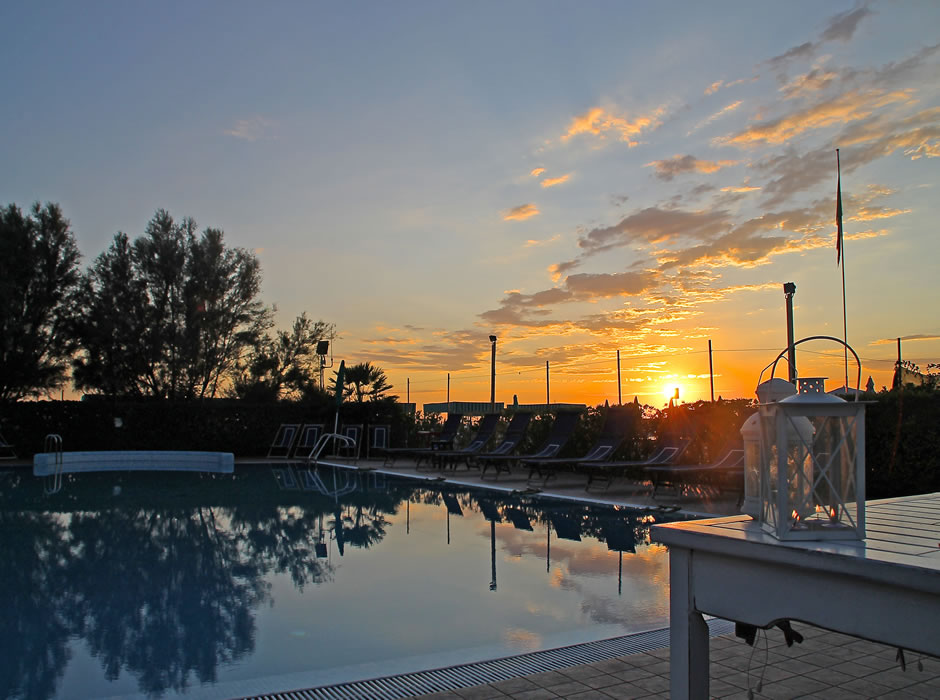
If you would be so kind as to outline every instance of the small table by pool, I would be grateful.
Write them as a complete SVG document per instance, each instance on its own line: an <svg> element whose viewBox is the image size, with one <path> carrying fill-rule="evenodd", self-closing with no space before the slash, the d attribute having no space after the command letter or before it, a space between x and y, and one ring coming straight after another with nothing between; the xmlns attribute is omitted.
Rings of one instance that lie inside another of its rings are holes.
<svg viewBox="0 0 940 700"><path fill-rule="evenodd" d="M709 698L709 665L708 631L703 614L764 627L780 619L798 620L827 629L918 652L940 656L940 493L867 502L865 541L822 541L782 542L763 532L759 524L746 515L654 526L651 538L668 546L670 551L670 631L671 694L672 698Z"/></svg>

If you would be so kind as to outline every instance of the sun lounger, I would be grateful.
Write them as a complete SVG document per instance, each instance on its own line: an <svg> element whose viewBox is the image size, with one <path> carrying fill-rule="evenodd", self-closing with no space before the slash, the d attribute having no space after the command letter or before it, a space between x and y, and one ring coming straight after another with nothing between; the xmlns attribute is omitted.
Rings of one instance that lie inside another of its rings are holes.
<svg viewBox="0 0 940 700"><path fill-rule="evenodd" d="M491 451L486 453L476 453L467 457L466 462L468 468L479 468L483 466L485 471L485 460L504 458L512 454L521 442L532 417L532 413L520 411L514 414L499 445Z"/></svg>
<svg viewBox="0 0 940 700"><path fill-rule="evenodd" d="M495 470L497 479L501 471L511 472L512 465L526 459L531 460L545 459L557 456L573 434L581 413L572 411L565 411L558 414L547 437L539 448L535 452L525 455L514 455L506 453L491 453L479 455L475 461L482 467L481 476L485 475L487 469L491 467Z"/></svg>
<svg viewBox="0 0 940 700"><path fill-rule="evenodd" d="M391 428L389 424L370 424L367 431L368 437L366 444L366 459L376 458L385 454L386 450L390 448L390 432Z"/></svg>
<svg viewBox="0 0 940 700"><path fill-rule="evenodd" d="M463 418L463 414L449 413L447 418L442 427L440 433L431 440L431 445L426 447L410 447L388 448L385 452L385 466L393 464L398 457L410 457L415 459L417 467L424 459L429 459L433 450L440 449L451 449Z"/></svg>
<svg viewBox="0 0 940 700"><path fill-rule="evenodd" d="M326 426L322 423L316 424L304 424L300 429L299 437L296 445L293 450L292 454L295 459L302 458L306 458L312 451L323 434Z"/></svg>
<svg viewBox="0 0 940 700"><path fill-rule="evenodd" d="M289 458L300 428L300 424L281 424L270 446L267 454L267 458Z"/></svg>
<svg viewBox="0 0 940 700"><path fill-rule="evenodd" d="M543 479L543 483L557 474L560 469L568 465L580 465L606 461L611 459L617 449L627 437L627 431L631 429L630 417L636 410L632 405L611 407L607 409L607 415L601 432L594 444L584 456L574 458L556 457L536 459L528 458L520 460L521 465L529 467L529 481L537 474Z"/></svg>
<svg viewBox="0 0 940 700"><path fill-rule="evenodd" d="M653 465L644 467L644 471L650 478L653 484L653 497L658 489L665 486L671 486L681 493L692 488L721 490L732 489L738 492L739 496L743 495L744 453L742 448L734 448L727 451L721 458L710 464L678 465Z"/></svg>
<svg viewBox="0 0 940 700"><path fill-rule="evenodd" d="M454 469L462 460L465 464L469 457L482 451L494 434L498 425L500 418L499 414L487 414L482 417L473 438L464 448L456 450L437 450L432 455L432 461L439 469L449 466Z"/></svg>
<svg viewBox="0 0 940 700"><path fill-rule="evenodd" d="M578 465L588 472L588 480L584 490L589 490L595 479L600 479L606 482L606 488L610 486L614 477L632 472L642 472L646 467L657 466L668 466L676 464L689 443L688 438L681 438L662 445L648 460L630 461L585 462Z"/></svg>

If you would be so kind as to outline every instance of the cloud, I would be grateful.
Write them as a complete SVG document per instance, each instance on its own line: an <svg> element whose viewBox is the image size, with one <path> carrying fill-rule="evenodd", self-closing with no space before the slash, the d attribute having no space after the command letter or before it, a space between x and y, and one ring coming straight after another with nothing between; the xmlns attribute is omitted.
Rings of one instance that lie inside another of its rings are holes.
<svg viewBox="0 0 940 700"><path fill-rule="evenodd" d="M844 42L851 40L862 19L873 13L865 4L851 10L835 15L828 21L827 25L816 42L805 42L788 50L783 53L768 60L767 64L774 70L783 72L789 62L794 60L813 57L818 49L825 43L838 40Z"/></svg>
<svg viewBox="0 0 940 700"><path fill-rule="evenodd" d="M717 112L708 117L704 120L693 127L686 135L688 136L720 118L738 109L743 103L743 101L739 100L729 104Z"/></svg>
<svg viewBox="0 0 940 700"><path fill-rule="evenodd" d="M541 185L543 188L547 188L562 184L569 180L571 174L567 174L554 178L546 178L541 181Z"/></svg>
<svg viewBox="0 0 940 700"><path fill-rule="evenodd" d="M561 142L567 142L573 137L585 134L589 134L605 138L609 132L617 136L630 147L634 147L639 143L636 139L642 132L656 129L662 122L662 118L666 112L666 106L660 106L649 114L629 119L615 115L600 107L593 108L584 113L573 118L566 131L561 137Z"/></svg>
<svg viewBox="0 0 940 700"><path fill-rule="evenodd" d="M276 123L263 117L258 116L248 119L236 121L234 127L222 131L227 135L240 139L248 141L255 141L272 133Z"/></svg>
<svg viewBox="0 0 940 700"><path fill-rule="evenodd" d="M643 245L656 244L665 244L681 236L693 239L706 240L720 235L731 227L730 213L722 210L706 211L689 211L678 209L668 209L654 206L640 210L629 215L613 226L596 228L580 237L578 245L589 255L615 247L633 244Z"/></svg>
<svg viewBox="0 0 940 700"><path fill-rule="evenodd" d="M575 259L575 260L558 263L550 265L548 269L553 281L557 281L571 270L579 267L581 263L580 260Z"/></svg>
<svg viewBox="0 0 940 700"><path fill-rule="evenodd" d="M730 186L722 187L721 190L723 192L740 193L746 193L761 190L761 187L755 186L742 185L740 186Z"/></svg>
<svg viewBox="0 0 940 700"><path fill-rule="evenodd" d="M540 212L534 204L528 203L514 207L503 214L503 219L508 221L510 220L519 221L528 219L539 214Z"/></svg>
<svg viewBox="0 0 940 700"><path fill-rule="evenodd" d="M527 240L523 247L528 248L539 247L549 245L556 242L561 238L561 234L557 234L546 240L541 240L531 239Z"/></svg>
<svg viewBox="0 0 940 700"><path fill-rule="evenodd" d="M704 92L705 96L710 95L718 91L724 84L724 80L719 80L712 83Z"/></svg>
<svg viewBox="0 0 940 700"><path fill-rule="evenodd" d="M816 44L812 42L806 42L797 46L793 47L785 52L766 61L773 69L780 70L784 68L788 62L794 59L815 56Z"/></svg>
<svg viewBox="0 0 940 700"><path fill-rule="evenodd" d="M912 334L914 335L901 336L899 340L903 341L935 340L940 340L940 335L922 334ZM880 339L872 342L871 345L883 345L888 344L895 345L899 338L886 338L884 339Z"/></svg>
<svg viewBox="0 0 940 700"><path fill-rule="evenodd" d="M538 167L531 170L530 175L534 177L537 177L541 175L541 174L545 172L545 168L543 167Z"/></svg>
<svg viewBox="0 0 940 700"><path fill-rule="evenodd" d="M776 145L785 143L810 130L841 124L845 124L869 117L875 110L896 103L910 104L914 102L913 90L907 89L888 91L875 88L852 90L820 102L804 109L794 111L779 118L758 123L732 135L715 139L715 144L748 147L765 144Z"/></svg>
<svg viewBox="0 0 940 700"><path fill-rule="evenodd" d="M738 161L727 160L717 161L700 160L691 155L677 155L669 159L649 162L645 167L655 166L655 176L664 181L671 181L676 175L693 172L706 173L713 173L725 167L737 165Z"/></svg>
<svg viewBox="0 0 940 700"><path fill-rule="evenodd" d="M821 91L827 88L842 76L836 71L826 71L815 67L813 70L795 77L789 82L779 88L786 99L792 99L807 96L812 93Z"/></svg>
<svg viewBox="0 0 940 700"><path fill-rule="evenodd" d="M865 17L873 13L867 6L863 5L851 10L836 15L831 18L828 25L821 35L821 41L832 41L837 40L845 42L849 41L854 34L860 21Z"/></svg>

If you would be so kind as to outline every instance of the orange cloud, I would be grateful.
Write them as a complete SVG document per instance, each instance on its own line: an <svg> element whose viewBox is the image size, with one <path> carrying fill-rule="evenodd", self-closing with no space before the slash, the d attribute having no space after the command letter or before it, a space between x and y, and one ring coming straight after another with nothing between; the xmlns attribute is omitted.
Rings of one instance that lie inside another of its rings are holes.
<svg viewBox="0 0 940 700"><path fill-rule="evenodd" d="M566 174L560 177L552 178L546 178L542 180L541 185L543 188L547 188L555 186L561 184L565 182L570 178L570 174Z"/></svg>
<svg viewBox="0 0 940 700"><path fill-rule="evenodd" d="M561 236L560 234L557 234L546 240L528 239L524 245L524 247L529 248L537 247L551 244L560 240Z"/></svg>
<svg viewBox="0 0 940 700"><path fill-rule="evenodd" d="M545 172L545 168L543 167L538 167L531 170L530 175L534 177L537 177L541 175L541 174Z"/></svg>
<svg viewBox="0 0 940 700"><path fill-rule="evenodd" d="M741 186L729 186L721 188L721 192L741 193L745 193L754 191L758 191L762 188L755 186L751 186L743 185Z"/></svg>
<svg viewBox="0 0 940 700"><path fill-rule="evenodd" d="M565 142L578 135L587 134L603 137L609 132L617 134L621 140L631 147L635 146L639 143L636 139L643 131L655 129L661 124L661 120L666 111L665 106L660 106L647 115L641 116L631 120L614 115L600 107L592 108L585 113L573 118L566 132L560 139Z"/></svg>
<svg viewBox="0 0 940 700"><path fill-rule="evenodd" d="M869 116L877 109L893 103L914 103L913 90L907 89L888 92L880 89L870 89L865 91L853 90L805 109L796 111L777 119L756 124L738 133L714 140L717 145L731 145L746 147L763 143L770 144L782 144L808 131L838 124L845 124L863 119Z"/></svg>
<svg viewBox="0 0 940 700"><path fill-rule="evenodd" d="M656 170L656 177L662 180L669 181L677 175L685 173L696 172L709 174L726 167L737 165L738 161L727 160L717 161L700 160L691 155L677 155L669 159L649 162L645 167L653 166Z"/></svg>
<svg viewBox="0 0 940 700"><path fill-rule="evenodd" d="M503 219L508 221L511 220L519 221L528 219L539 214L540 212L534 204L528 203L514 207L503 214Z"/></svg>

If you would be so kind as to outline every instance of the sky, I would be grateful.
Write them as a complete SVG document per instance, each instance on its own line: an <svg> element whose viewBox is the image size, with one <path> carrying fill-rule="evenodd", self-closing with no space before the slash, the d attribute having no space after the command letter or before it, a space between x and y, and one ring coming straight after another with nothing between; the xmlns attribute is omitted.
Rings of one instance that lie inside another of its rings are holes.
<svg viewBox="0 0 940 700"><path fill-rule="evenodd" d="M903 357L922 366L940 359L937 204L940 164L940 4L933 0L894 2L498 2L26 2L11 0L1 7L0 203L59 202L88 265L120 231L139 237L158 208L225 231L226 244L253 250L263 266L263 301L277 306L277 324L285 329L300 312L337 325L333 361L370 362L384 369L402 401L489 401L491 334L497 339L496 401L598 403L634 400L661 407L678 388L681 401L752 396L762 372L787 345L784 282L794 282L794 338L844 335L861 359L861 384L889 385L900 337ZM857 365L834 340L801 343L796 362L800 376L829 376L828 388L856 383ZM843 268L836 261L837 148L845 228Z"/></svg>

